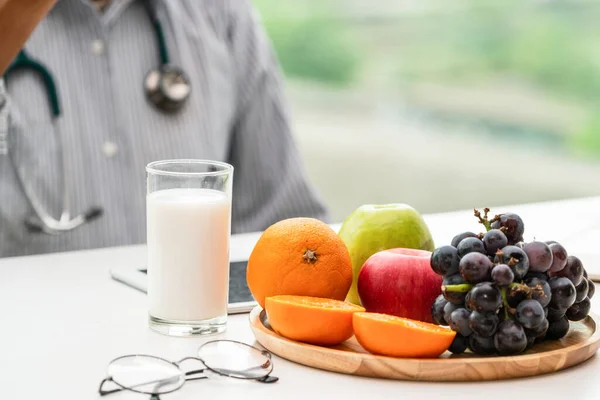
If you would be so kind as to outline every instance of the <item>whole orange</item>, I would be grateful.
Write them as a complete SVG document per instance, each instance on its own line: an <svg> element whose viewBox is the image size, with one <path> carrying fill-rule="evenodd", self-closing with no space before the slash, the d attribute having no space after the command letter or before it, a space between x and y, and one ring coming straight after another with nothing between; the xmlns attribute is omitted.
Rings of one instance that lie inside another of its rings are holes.
<svg viewBox="0 0 600 400"><path fill-rule="evenodd" d="M248 287L255 299L264 310L266 297L280 295L291 295L308 296L344 300L351 286L353 277L351 259L346 245L330 226L317 219L300 217L286 219L273 224L264 231L252 251L247 264L247 281Z"/></svg>

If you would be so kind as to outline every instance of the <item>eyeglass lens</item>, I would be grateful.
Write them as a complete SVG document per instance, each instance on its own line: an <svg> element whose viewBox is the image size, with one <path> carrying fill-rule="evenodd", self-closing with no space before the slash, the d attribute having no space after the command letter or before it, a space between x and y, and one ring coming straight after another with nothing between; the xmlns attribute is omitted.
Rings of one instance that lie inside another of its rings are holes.
<svg viewBox="0 0 600 400"><path fill-rule="evenodd" d="M220 374L232 377L246 379L256 379L264 377L268 375L272 372L273 368L272 362L268 354L256 348L242 343L229 341L216 341L212 342L208 342L200 347L198 351L198 356L205 364L209 369Z"/></svg>
<svg viewBox="0 0 600 400"><path fill-rule="evenodd" d="M137 392L149 394L162 394L174 391L182 386L185 381L185 377L182 371L174 364L162 359L149 356L139 355L132 355L119 358L113 361L108 368L108 374L115 383L123 387Z"/></svg>

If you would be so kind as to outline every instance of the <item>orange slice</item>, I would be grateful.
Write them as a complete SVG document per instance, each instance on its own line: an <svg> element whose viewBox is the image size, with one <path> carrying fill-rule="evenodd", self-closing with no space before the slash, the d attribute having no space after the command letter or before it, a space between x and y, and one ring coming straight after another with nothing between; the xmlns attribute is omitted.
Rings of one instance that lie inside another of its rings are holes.
<svg viewBox="0 0 600 400"><path fill-rule="evenodd" d="M265 308L270 325L279 334L289 339L312 344L326 346L336 345L352 337L353 333L353 324L352 315L357 312L364 312L365 308L343 301L323 298L304 296L280 295L265 298Z"/></svg>
<svg viewBox="0 0 600 400"><path fill-rule="evenodd" d="M386 356L409 358L431 358L438 357L449 348L456 334L449 328L428 323L384 314L363 312L353 314L353 328L356 339L363 348L371 353Z"/></svg>

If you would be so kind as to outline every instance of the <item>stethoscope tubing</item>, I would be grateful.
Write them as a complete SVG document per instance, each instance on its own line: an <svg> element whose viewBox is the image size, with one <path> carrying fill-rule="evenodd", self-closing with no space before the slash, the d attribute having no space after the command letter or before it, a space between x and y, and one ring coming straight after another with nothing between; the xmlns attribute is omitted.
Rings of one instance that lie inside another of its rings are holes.
<svg viewBox="0 0 600 400"><path fill-rule="evenodd" d="M64 141L58 126L58 121L62 114L62 109L57 85L51 71L40 62L29 56L23 48L5 73L5 77L16 70L28 69L40 74L47 94L52 116L52 123L60 152L61 161L62 195L62 212L58 221L48 213L35 193L26 183L25 175L12 156L9 147L6 151L16 174L18 183L39 221L27 217L24 223L29 232L40 232L55 234L72 230L103 215L103 209L99 207L93 207L71 219L70 214L70 197L71 191L63 145ZM169 64L170 60L163 29L155 9L148 0L143 0L144 5L155 32L159 49L160 67L150 71L144 80L144 87L147 97L156 108L166 112L172 112L180 110L187 101L191 87L189 79L182 69ZM173 95L169 89L168 82L173 82L178 85L184 85L183 95Z"/></svg>

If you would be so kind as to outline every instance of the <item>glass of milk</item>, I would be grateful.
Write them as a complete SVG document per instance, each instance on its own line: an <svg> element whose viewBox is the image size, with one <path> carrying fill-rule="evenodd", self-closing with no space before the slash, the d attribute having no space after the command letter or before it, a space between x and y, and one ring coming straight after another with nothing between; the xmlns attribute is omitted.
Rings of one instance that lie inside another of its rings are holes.
<svg viewBox="0 0 600 400"><path fill-rule="evenodd" d="M152 329L164 334L182 336L213 334L222 332L226 330L229 280L229 248L230 244L233 167L225 163L201 160L165 160L147 164L147 236L148 258L147 262L148 276L149 324Z"/></svg>

